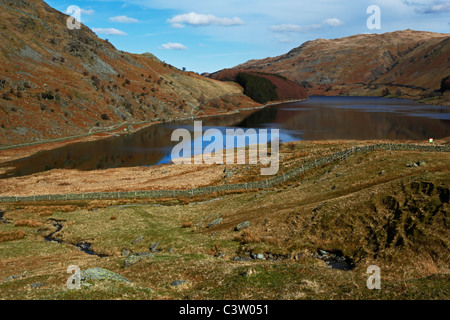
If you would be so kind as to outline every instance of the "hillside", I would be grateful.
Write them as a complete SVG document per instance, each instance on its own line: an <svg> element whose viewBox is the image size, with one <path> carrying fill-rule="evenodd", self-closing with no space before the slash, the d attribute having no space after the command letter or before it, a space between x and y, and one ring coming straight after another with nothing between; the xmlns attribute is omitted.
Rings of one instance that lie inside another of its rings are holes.
<svg viewBox="0 0 450 320"><path fill-rule="evenodd" d="M65 24L68 16L52 8L40 0L22 0L18 1L0 0L0 144L4 145L81 134L104 129L123 122L137 122L177 118L233 110L240 107L249 107L259 105L242 94L242 88L235 84L215 81L190 72L184 72L159 60L152 54L132 54L117 50L112 44L97 37L90 29L83 25L80 30L69 30Z"/></svg>
<svg viewBox="0 0 450 320"><path fill-rule="evenodd" d="M220 79L225 74L238 71L254 71L279 74L304 86L308 91L308 95L366 95L381 96L393 94L398 96L414 98L433 96L433 91L439 89L443 78L450 74L450 34L445 34L408 30L381 34L363 34L337 39L321 39L306 42L300 46L281 56L259 60L251 60L230 70L223 70L211 75L216 79Z"/></svg>
<svg viewBox="0 0 450 320"><path fill-rule="evenodd" d="M449 299L449 173L450 163L448 153L419 150L399 150L388 148L350 154L345 158L312 168L293 178L263 190L237 190L229 192L162 198L79 200L12 202L0 204L0 288L3 299L114 299L255 300L338 299ZM178 188L181 180L188 189L191 182L207 186L218 181L230 184L254 180L260 168L233 164L218 166L201 165L181 166L169 164L150 168L117 168L90 172L54 170L27 177L3 179L2 195L11 192L17 196L49 192L50 183L58 193L80 192L79 186L93 190L108 182L108 188L145 188L143 183L149 183L154 190ZM361 145L372 145L378 141L305 141L282 144L280 148L280 163L282 170L300 167L317 159ZM128 279L132 283L122 283L105 279L84 279L87 283L79 290L67 290L68 265L78 265L82 271L101 267ZM367 290L367 267L376 264L381 270L382 290ZM235 173L230 178L225 174L224 169ZM412 162L420 162L420 166L407 166Z"/></svg>

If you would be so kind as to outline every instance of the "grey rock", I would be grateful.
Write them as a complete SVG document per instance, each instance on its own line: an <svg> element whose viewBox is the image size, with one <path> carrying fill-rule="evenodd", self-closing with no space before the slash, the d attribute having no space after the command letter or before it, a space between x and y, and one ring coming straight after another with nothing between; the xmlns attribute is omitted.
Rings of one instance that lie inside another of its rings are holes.
<svg viewBox="0 0 450 320"><path fill-rule="evenodd" d="M219 260L220 259L224 258L226 254L223 252L218 253L216 256Z"/></svg>
<svg viewBox="0 0 450 320"><path fill-rule="evenodd" d="M256 255L256 259L263 260L265 260L265 258L264 254L260 253Z"/></svg>
<svg viewBox="0 0 450 320"><path fill-rule="evenodd" d="M154 243L150 248L150 251L153 252L155 252L157 247L159 246L160 242L158 242Z"/></svg>
<svg viewBox="0 0 450 320"><path fill-rule="evenodd" d="M153 253L149 252L141 252L143 253L138 253L136 254L140 257L149 258L153 256Z"/></svg>
<svg viewBox="0 0 450 320"><path fill-rule="evenodd" d="M225 178L229 178L233 176L234 175L233 171L225 169L224 171L225 173Z"/></svg>
<svg viewBox="0 0 450 320"><path fill-rule="evenodd" d="M380 171L379 173L377 174L382 175L386 174L385 170Z"/></svg>
<svg viewBox="0 0 450 320"><path fill-rule="evenodd" d="M162 174L166 174L167 172L167 170L163 170L162 173Z"/></svg>
<svg viewBox="0 0 450 320"><path fill-rule="evenodd" d="M206 227L209 228L210 228L221 223L223 220L222 218L218 218L209 223L210 224Z"/></svg>
<svg viewBox="0 0 450 320"><path fill-rule="evenodd" d="M239 262L251 261L253 259L250 257L246 256L240 257L242 256L236 256L231 260Z"/></svg>
<svg viewBox="0 0 450 320"><path fill-rule="evenodd" d="M135 244L140 242L145 238L142 236L137 237L139 238L134 239L131 243L131 244Z"/></svg>
<svg viewBox="0 0 450 320"><path fill-rule="evenodd" d="M121 256L124 257L128 257L131 253L129 250L124 248L121 253Z"/></svg>
<svg viewBox="0 0 450 320"><path fill-rule="evenodd" d="M316 212L322 208L326 203L327 202L325 202L321 204L312 210L314 212Z"/></svg>
<svg viewBox="0 0 450 320"><path fill-rule="evenodd" d="M82 270L80 274L81 278L81 281L84 282L92 280L108 280L124 282L131 282L131 281L122 276L118 274L103 268L95 267L96 268L91 268L86 270Z"/></svg>
<svg viewBox="0 0 450 320"><path fill-rule="evenodd" d="M171 253L173 252L173 248L172 247L168 249L168 252Z"/></svg>
<svg viewBox="0 0 450 320"><path fill-rule="evenodd" d="M426 162L422 160L417 161L419 162L409 163L405 165L408 167L416 167L426 165Z"/></svg>
<svg viewBox="0 0 450 320"><path fill-rule="evenodd" d="M23 277L20 275L12 275L8 277L3 280L2 282L8 282L12 280L17 279Z"/></svg>
<svg viewBox="0 0 450 320"><path fill-rule="evenodd" d="M170 286L177 287L182 285L188 281L185 280L175 280L177 281L173 281L170 285Z"/></svg>
<svg viewBox="0 0 450 320"><path fill-rule="evenodd" d="M34 284L30 284L30 288L31 287L35 289L48 285L47 283L32 283Z"/></svg>
<svg viewBox="0 0 450 320"><path fill-rule="evenodd" d="M138 253L133 253L124 260L123 266L125 267L129 267L139 262L148 256L142 255Z"/></svg>
<svg viewBox="0 0 450 320"><path fill-rule="evenodd" d="M239 231L246 228L250 227L250 222L248 221L244 221L246 222L243 222L239 224L235 227L235 231Z"/></svg>

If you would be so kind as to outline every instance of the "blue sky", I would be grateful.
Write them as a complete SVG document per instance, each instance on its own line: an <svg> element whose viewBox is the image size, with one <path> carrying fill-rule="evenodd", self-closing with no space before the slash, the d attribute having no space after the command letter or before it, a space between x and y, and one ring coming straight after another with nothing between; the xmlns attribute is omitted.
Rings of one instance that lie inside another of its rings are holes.
<svg viewBox="0 0 450 320"><path fill-rule="evenodd" d="M120 50L135 53L151 52L162 60L179 68L185 67L189 70L197 72L213 72L224 68L228 68L252 59L259 59L283 54L309 40L320 38L331 39L362 33L380 33L409 29L447 33L450 32L450 0L245 0L68 0L44 0L51 6L64 13L71 4L81 8L81 21L101 37L108 40ZM378 5L381 11L381 30L368 30L366 22L370 15L366 12L369 5Z"/></svg>

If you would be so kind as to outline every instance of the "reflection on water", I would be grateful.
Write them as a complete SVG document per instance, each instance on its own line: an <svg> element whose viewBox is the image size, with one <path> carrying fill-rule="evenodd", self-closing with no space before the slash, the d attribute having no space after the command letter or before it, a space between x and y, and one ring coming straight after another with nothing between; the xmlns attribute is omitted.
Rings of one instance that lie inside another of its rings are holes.
<svg viewBox="0 0 450 320"><path fill-rule="evenodd" d="M365 97L311 97L308 101L276 105L254 111L244 111L240 113L203 119L204 130L213 127L223 131L228 128L275 128L280 130L280 142L301 140L354 139L426 140L430 138L442 138L450 135L450 113L445 107L422 105L409 100ZM131 134L95 141L78 143L51 150L40 152L30 157L14 161L4 165L16 168L1 177L20 176L57 168L65 168L85 170L148 165L171 162L170 155L172 148L177 142L171 142L171 134L176 128L183 127L193 131L193 120L155 125Z"/></svg>

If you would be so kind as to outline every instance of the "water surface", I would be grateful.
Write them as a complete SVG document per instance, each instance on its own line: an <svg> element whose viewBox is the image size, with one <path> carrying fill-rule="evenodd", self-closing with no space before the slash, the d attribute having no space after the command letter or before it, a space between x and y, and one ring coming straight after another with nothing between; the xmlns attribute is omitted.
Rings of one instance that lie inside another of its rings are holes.
<svg viewBox="0 0 450 320"><path fill-rule="evenodd" d="M426 141L430 138L438 139L450 136L450 113L447 107L423 105L410 100L369 97L310 97L308 101L280 104L256 110L242 112L230 115L212 117L203 119L203 129L216 128L224 132L229 128L280 129L280 142L304 140L318 140L341 139L361 140L378 139ZM21 176L56 168L65 168L85 170L137 166L147 166L171 162L171 151L176 142L171 142L171 134L177 128L185 128L193 132L193 120L155 125L127 135L110 137L102 140L77 143L46 151L42 151L32 156L14 161L4 165L15 168L0 177Z"/></svg>

